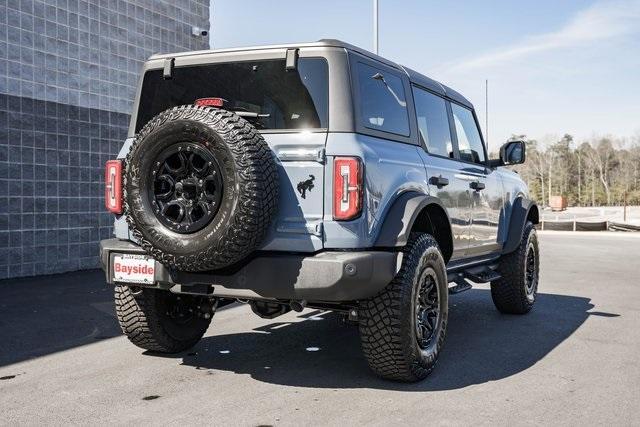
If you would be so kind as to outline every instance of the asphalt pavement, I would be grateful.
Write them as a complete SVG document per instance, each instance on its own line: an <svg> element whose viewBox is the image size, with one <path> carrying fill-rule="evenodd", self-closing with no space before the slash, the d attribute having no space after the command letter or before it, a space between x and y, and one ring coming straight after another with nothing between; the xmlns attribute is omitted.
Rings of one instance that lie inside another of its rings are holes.
<svg viewBox="0 0 640 427"><path fill-rule="evenodd" d="M246 305L231 305L218 312L206 336L193 350L172 356L151 355L133 346L120 333L113 313L112 288L105 284L101 272L95 271L0 282L0 425L113 424L200 424L245 426L272 425L382 425L471 424L640 425L640 234L541 232L540 236L542 252L540 294L532 313L524 316L501 315L493 307L487 285L450 297L450 320L446 345L434 374L418 384L399 384L378 379L370 373L360 352L357 327L341 324L335 314L309 310L269 320L258 319Z"/></svg>

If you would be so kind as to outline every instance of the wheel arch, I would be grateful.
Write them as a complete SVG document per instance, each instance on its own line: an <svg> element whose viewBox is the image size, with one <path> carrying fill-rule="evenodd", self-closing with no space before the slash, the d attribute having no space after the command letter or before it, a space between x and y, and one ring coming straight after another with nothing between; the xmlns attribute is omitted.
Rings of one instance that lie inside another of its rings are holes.
<svg viewBox="0 0 640 427"><path fill-rule="evenodd" d="M415 192L409 192L401 195L397 198L386 215L375 245L377 247L402 247L406 245L411 232L425 232L431 234L437 241L446 264L449 260L453 252L453 238L450 220L444 205L435 197Z"/></svg>
<svg viewBox="0 0 640 427"><path fill-rule="evenodd" d="M535 202L525 197L519 197L514 200L512 205L507 237L507 238L503 246L502 254L507 254L516 250L522 238L523 232L527 221L531 221L534 225L539 223L539 208Z"/></svg>

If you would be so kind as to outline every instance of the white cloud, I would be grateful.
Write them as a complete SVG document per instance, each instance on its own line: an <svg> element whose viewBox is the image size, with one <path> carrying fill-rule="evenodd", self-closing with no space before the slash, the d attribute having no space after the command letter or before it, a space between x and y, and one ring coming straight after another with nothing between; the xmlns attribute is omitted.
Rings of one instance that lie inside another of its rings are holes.
<svg viewBox="0 0 640 427"><path fill-rule="evenodd" d="M445 67L448 71L464 72L494 66L535 53L582 45L593 42L611 39L622 36L640 32L640 0L606 2L598 3L580 12L562 28L556 31L527 38L515 44L468 59L460 63Z"/></svg>

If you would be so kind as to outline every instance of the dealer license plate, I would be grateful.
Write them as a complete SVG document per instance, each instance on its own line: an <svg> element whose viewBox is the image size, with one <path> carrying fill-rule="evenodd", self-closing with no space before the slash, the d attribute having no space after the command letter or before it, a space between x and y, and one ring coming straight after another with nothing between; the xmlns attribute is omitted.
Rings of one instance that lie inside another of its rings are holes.
<svg viewBox="0 0 640 427"><path fill-rule="evenodd" d="M131 254L116 254L113 259L113 280L119 282L145 284L152 284L155 280L155 260L145 255Z"/></svg>

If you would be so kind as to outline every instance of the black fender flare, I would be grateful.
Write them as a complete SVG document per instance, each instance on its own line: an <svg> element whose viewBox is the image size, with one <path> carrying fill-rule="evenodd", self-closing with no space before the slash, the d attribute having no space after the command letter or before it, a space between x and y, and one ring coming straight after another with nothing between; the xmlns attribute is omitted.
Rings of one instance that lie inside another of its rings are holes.
<svg viewBox="0 0 640 427"><path fill-rule="evenodd" d="M508 230L507 238L503 246L502 253L507 254L516 250L521 241L526 222L532 210L535 210L532 223L537 224L539 221L539 210L537 204L532 200L522 197L517 197L512 205L509 225Z"/></svg>
<svg viewBox="0 0 640 427"><path fill-rule="evenodd" d="M419 215L424 208L433 204L439 206L446 216L449 227L451 223L446 209L442 203L438 198L421 193L411 191L404 193L398 196L385 216L375 244L376 247L401 247L406 245L413 225Z"/></svg>

